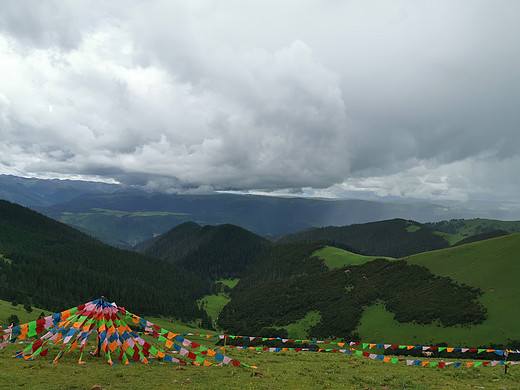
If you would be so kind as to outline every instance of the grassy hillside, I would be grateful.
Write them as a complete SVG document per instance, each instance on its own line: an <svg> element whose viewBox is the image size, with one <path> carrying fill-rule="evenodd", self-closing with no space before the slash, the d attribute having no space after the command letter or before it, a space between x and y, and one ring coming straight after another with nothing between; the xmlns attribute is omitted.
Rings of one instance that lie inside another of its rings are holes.
<svg viewBox="0 0 520 390"><path fill-rule="evenodd" d="M393 315L380 306L366 309L358 332L363 339L379 342L389 342L412 343L416 340L424 340L431 343L446 342L453 345L486 345L493 344L506 345L514 340L520 340L520 310L518 310L518 282L520 275L520 233L437 251L415 255L408 258L408 263L426 266L434 274L450 277L454 280L481 289L484 293L478 300L487 310L487 319L481 324L446 329L431 325L399 324L393 320Z"/></svg>
<svg viewBox="0 0 520 390"><path fill-rule="evenodd" d="M79 354L74 351L62 358L59 364L50 364L44 359L29 361L10 358L18 346L10 345L0 353L0 386L8 384L5 388L20 388L46 390L62 389L90 389L97 385L110 390L167 390L179 388L200 389L330 389L405 389L409 390L470 389L480 388L493 389L516 389L520 380L519 366L511 366L506 376L503 367L458 367L436 368L407 366L404 362L393 364L376 361L360 356L346 356L340 353L326 353L284 352L274 353L227 349L226 356L257 366L257 370L229 366L219 367L207 367L189 366L176 369L177 365L161 362L148 365L142 364L109 366L104 358L97 358L87 354L83 358L88 364L79 367L77 361ZM206 346L205 341L193 340Z"/></svg>
<svg viewBox="0 0 520 390"><path fill-rule="evenodd" d="M325 246L325 247L315 252L313 255L322 260L323 260L325 265L330 269L340 268L349 265L359 265L374 260L380 257L376 256L365 256L350 252L343 249L338 248L329 246Z"/></svg>
<svg viewBox="0 0 520 390"><path fill-rule="evenodd" d="M0 325L5 326L9 326L8 318L13 315L16 315L19 319L19 324L21 324L32 321L36 320L41 315L42 311L46 316L50 314L55 314L48 311L39 308L33 307L31 312L26 311L23 304L18 304L14 307L11 302L0 300Z"/></svg>

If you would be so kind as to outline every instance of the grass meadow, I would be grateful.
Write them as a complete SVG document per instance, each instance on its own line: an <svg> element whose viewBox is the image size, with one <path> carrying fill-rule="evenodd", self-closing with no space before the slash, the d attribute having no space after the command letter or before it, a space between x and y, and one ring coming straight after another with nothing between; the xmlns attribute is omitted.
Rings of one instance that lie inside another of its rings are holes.
<svg viewBox="0 0 520 390"><path fill-rule="evenodd" d="M336 353L298 352L291 351L274 353L239 350L226 350L226 355L259 368L255 369L228 366L218 367L180 366L172 363L154 362L148 365L137 363L130 365L109 366L104 357L84 356L87 365L77 365L78 354L74 351L62 358L58 364L48 364L53 357L50 351L47 358L39 357L33 361L26 361L9 357L20 347L16 345L8 345L0 354L0 389L24 388L45 390L56 389L91 389L94 385L110 390L125 389L152 390L184 388L199 389L422 389L517 389L520 382L520 367L512 365L504 375L504 367L453 367L441 368L406 366L404 362L394 364L374 361L367 358Z"/></svg>

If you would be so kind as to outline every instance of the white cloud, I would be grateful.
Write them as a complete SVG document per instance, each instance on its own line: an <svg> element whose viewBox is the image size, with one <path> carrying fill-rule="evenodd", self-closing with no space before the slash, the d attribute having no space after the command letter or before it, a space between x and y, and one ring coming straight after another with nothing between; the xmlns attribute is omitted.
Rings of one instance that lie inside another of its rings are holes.
<svg viewBox="0 0 520 390"><path fill-rule="evenodd" d="M504 1L500 7L488 1L450 1L283 2L156 1L41 3L8 2L0 19L0 73L9 76L0 78L0 173L63 177L69 175L102 178L175 191L204 191L219 189L283 191L288 188L301 188L304 194L348 197L355 193L435 199L516 198L520 190L513 176L520 166L518 147L520 142L518 102L520 54L516 48L520 30L514 16L519 3Z"/></svg>

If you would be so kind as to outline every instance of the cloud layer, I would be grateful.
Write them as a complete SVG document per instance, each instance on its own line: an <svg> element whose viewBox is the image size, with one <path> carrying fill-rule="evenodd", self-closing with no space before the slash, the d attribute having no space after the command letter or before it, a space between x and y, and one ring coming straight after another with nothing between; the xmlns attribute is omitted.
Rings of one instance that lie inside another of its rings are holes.
<svg viewBox="0 0 520 390"><path fill-rule="evenodd" d="M506 201L519 198L520 183L516 178L519 167L520 124L520 52L517 45L520 29L515 19L520 7L516 1L353 1L225 2L211 1L189 2L149 1L6 2L0 17L0 107L0 173L45 177L78 177L117 181L171 191L241 190L294 191L329 196L364 194L435 199L496 199Z"/></svg>

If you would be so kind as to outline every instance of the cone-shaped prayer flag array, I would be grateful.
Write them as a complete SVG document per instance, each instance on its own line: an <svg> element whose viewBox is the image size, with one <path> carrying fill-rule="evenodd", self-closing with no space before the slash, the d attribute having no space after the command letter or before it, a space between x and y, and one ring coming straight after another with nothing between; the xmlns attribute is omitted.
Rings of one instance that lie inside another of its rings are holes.
<svg viewBox="0 0 520 390"><path fill-rule="evenodd" d="M158 358L169 362L207 366L227 364L231 363L234 366L250 366L208 349L177 334L168 331L112 303L107 302L103 297L77 307L31 322L21 325L3 329L0 335L0 349L4 348L6 344L36 336L41 336L22 350L16 353L13 357L31 360L38 356L46 356L50 347L57 348L59 352L50 363L57 363L62 356L77 348L80 352L79 364L86 364L83 360L83 353L87 345L95 339L93 355L105 354L109 364L116 365L116 359L125 364L132 364L131 360L148 364L150 359ZM158 348L148 343L128 326L127 321L131 322L165 345L166 349ZM205 358L212 358L213 362Z"/></svg>

